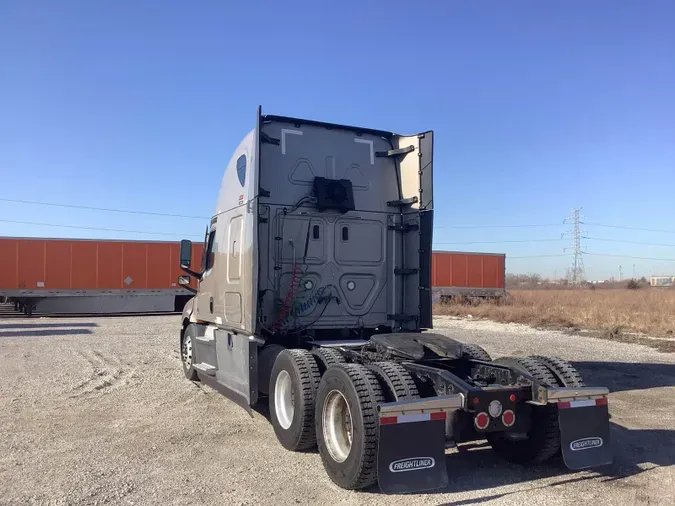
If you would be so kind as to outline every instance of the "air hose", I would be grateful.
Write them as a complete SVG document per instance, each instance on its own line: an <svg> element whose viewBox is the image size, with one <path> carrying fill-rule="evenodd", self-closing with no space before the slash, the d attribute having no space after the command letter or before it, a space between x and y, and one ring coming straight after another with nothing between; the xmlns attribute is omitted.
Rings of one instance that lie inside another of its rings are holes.
<svg viewBox="0 0 675 506"><path fill-rule="evenodd" d="M291 282L287 293L278 316L271 328L272 331L276 331L283 320L288 319L287 314L295 297L295 290L297 286L297 281L298 273L297 264L294 264L292 270Z"/></svg>

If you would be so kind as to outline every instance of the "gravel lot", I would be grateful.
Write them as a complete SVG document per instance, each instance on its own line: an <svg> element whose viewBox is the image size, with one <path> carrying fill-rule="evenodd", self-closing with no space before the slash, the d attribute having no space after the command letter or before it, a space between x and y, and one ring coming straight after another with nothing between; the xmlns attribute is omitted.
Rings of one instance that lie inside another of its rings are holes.
<svg viewBox="0 0 675 506"><path fill-rule="evenodd" d="M525 469L500 461L488 447L478 444L447 454L451 487L441 493L410 496L383 496L376 491L350 492L337 488L326 478L317 452L294 454L281 449L265 416L255 412L252 417L216 392L185 381L180 365L176 334L179 316L148 316L142 317L0 319L0 504L131 504L142 505L173 504L435 504L591 504L595 505L675 504L675 354L664 354L643 346L537 330L521 326L442 318L436 320L436 331L483 346L494 356L511 355L552 354L574 361L589 383L611 388L612 433L617 456L614 464L598 472L571 473L559 466Z"/></svg>

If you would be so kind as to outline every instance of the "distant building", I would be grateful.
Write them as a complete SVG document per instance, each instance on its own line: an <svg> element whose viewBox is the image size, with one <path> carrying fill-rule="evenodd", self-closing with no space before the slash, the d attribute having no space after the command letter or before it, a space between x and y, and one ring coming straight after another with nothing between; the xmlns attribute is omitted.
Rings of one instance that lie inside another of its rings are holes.
<svg viewBox="0 0 675 506"><path fill-rule="evenodd" d="M651 276L649 279L650 286L655 287L666 287L675 285L675 276Z"/></svg>

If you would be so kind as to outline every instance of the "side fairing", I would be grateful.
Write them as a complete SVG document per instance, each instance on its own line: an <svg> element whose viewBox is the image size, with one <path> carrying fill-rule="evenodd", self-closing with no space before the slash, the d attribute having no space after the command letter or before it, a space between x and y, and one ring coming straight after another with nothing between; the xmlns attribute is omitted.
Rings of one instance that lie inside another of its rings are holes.
<svg viewBox="0 0 675 506"><path fill-rule="evenodd" d="M257 210L258 132L256 128L249 132L236 149L228 164L223 177L211 228L215 232L214 257L213 266L201 284L207 284L212 300L205 301L199 306L200 319L212 322L226 328L238 329L251 334L255 333L256 308L257 274Z"/></svg>

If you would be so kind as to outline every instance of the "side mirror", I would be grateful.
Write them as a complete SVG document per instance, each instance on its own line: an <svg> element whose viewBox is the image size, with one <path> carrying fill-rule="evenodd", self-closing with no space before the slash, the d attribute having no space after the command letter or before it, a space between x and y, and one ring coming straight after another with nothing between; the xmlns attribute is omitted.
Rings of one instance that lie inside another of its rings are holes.
<svg viewBox="0 0 675 506"><path fill-rule="evenodd" d="M178 284L182 286L184 286L189 285L190 281L190 276L184 275L182 275L178 277Z"/></svg>
<svg viewBox="0 0 675 506"><path fill-rule="evenodd" d="M191 240L182 240L180 246L180 267L191 267L192 244ZM180 277L179 282L180 284ZM189 283L189 277L188 280Z"/></svg>

